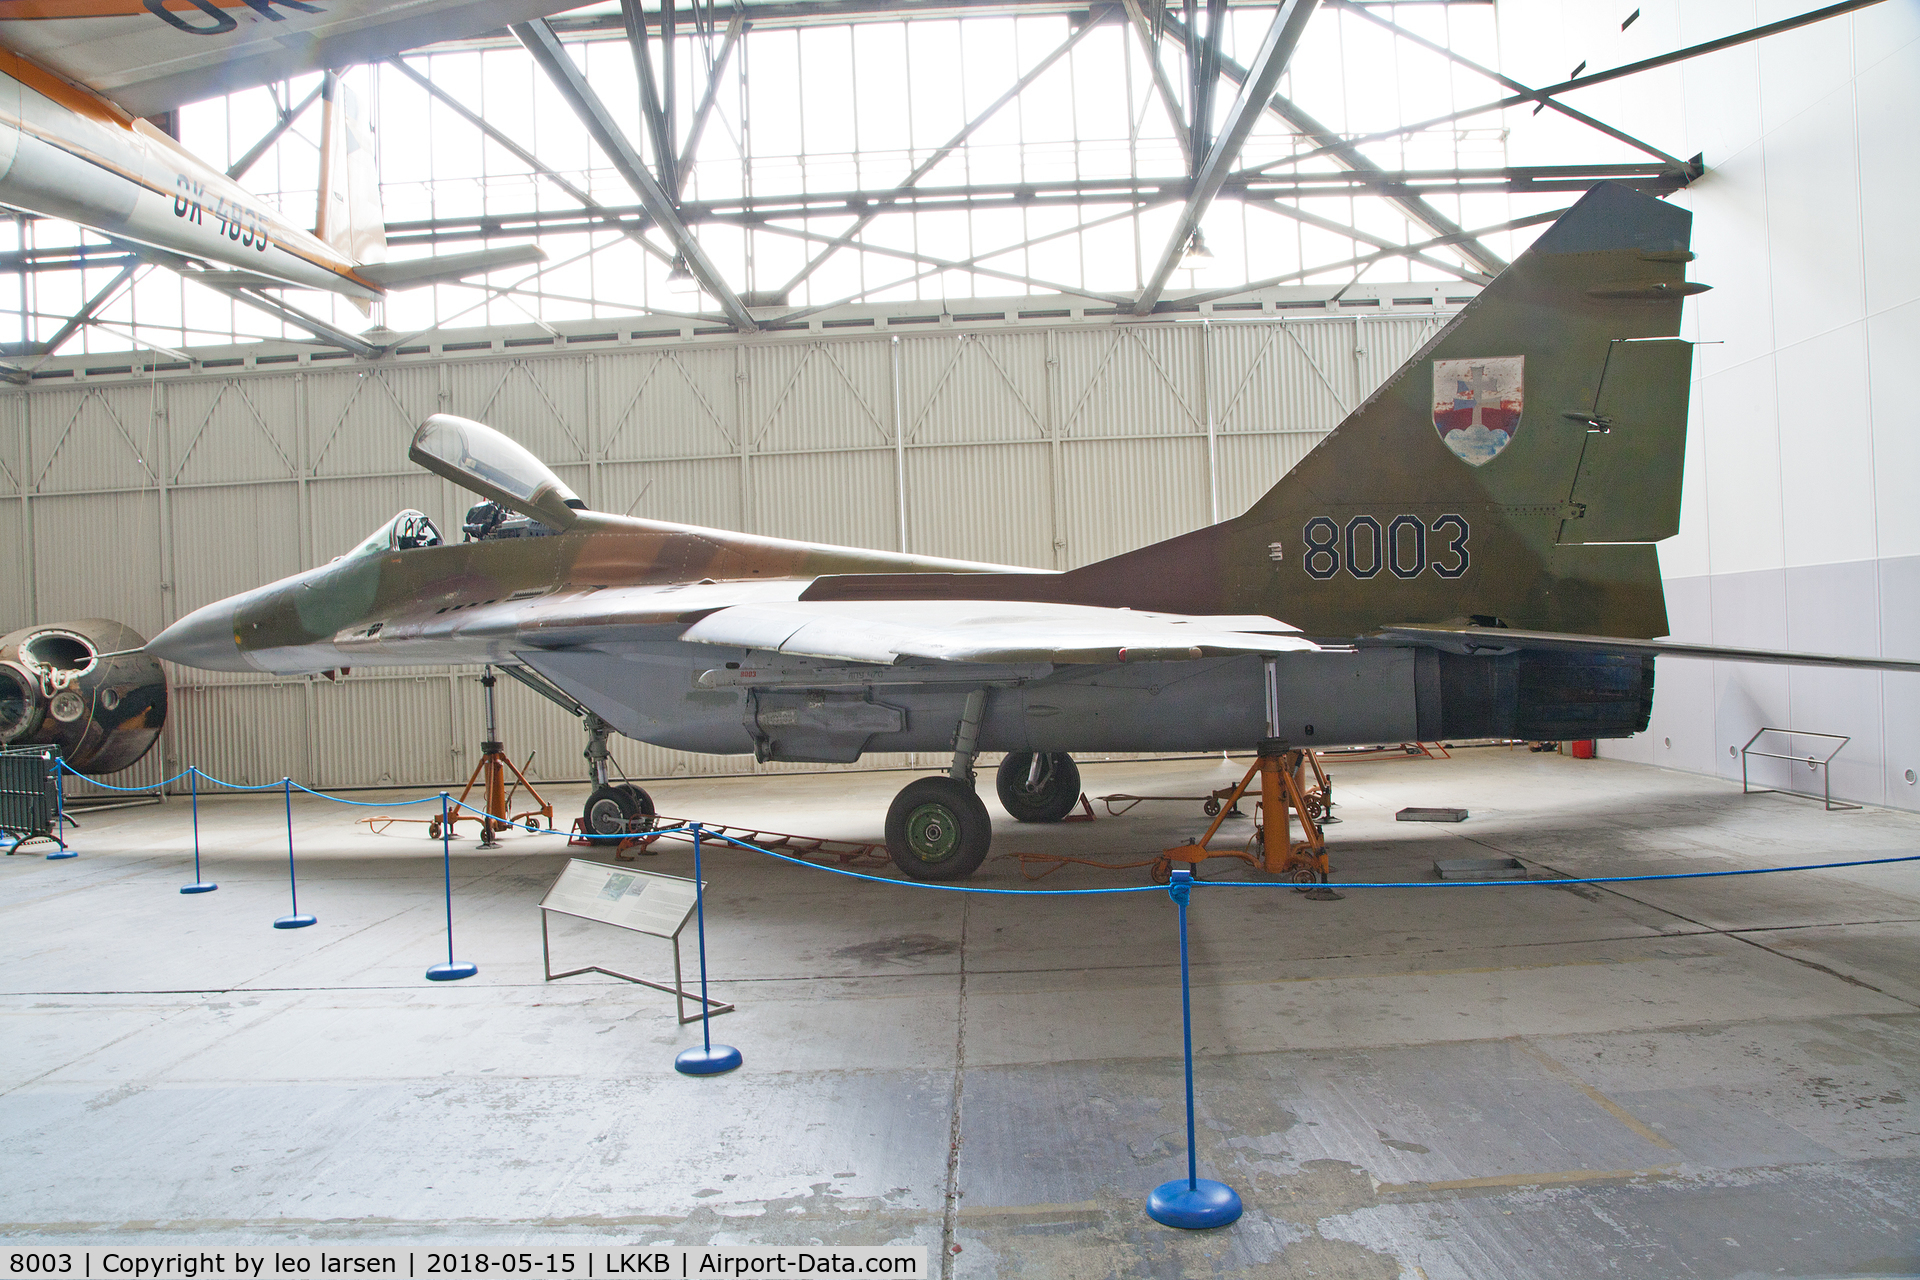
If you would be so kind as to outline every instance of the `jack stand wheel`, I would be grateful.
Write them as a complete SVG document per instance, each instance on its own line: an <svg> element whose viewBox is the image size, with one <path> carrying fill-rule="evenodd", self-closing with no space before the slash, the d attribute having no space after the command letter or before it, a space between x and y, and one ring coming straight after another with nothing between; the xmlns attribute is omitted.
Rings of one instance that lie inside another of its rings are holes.
<svg viewBox="0 0 1920 1280"><path fill-rule="evenodd" d="M1162 857L1154 860L1149 869L1149 880L1156 885L1167 885L1171 882L1172 863L1170 859Z"/></svg>
<svg viewBox="0 0 1920 1280"><path fill-rule="evenodd" d="M1221 807L1219 800L1215 798L1209 797L1203 804L1203 812L1205 816L1210 817L1216 816L1220 813Z"/></svg>

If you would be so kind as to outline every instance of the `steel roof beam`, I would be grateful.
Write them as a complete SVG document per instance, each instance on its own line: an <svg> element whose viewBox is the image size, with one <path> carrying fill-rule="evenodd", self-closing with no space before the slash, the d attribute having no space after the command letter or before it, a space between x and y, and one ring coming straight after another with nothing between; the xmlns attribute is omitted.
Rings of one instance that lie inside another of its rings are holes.
<svg viewBox="0 0 1920 1280"><path fill-rule="evenodd" d="M1461 55L1453 50L1375 14L1367 5L1356 0L1325 0L1425 49L1429 50L1510 90L1522 93L1531 93L1527 86ZM1554 99L1544 99L1542 105L1669 164L1682 165L1686 162L1629 134Z"/></svg>
<svg viewBox="0 0 1920 1280"><path fill-rule="evenodd" d="M1150 314L1204 215L1231 172L1243 144L1281 76L1315 8L1317 0L1284 0L1275 16L1217 139L1201 164L1184 207L1158 265L1132 305L1135 314Z"/></svg>
<svg viewBox="0 0 1920 1280"><path fill-rule="evenodd" d="M637 75L641 105L653 146L657 175L664 189L677 195L682 186L676 176L677 154L670 121L662 106L649 51L645 20L638 0L621 0L620 6ZM670 42L664 46L666 59L671 63L672 49Z"/></svg>
<svg viewBox="0 0 1920 1280"><path fill-rule="evenodd" d="M312 104L320 97L324 83L324 76L298 105L280 110L276 123L226 171L226 176L237 181L270 149Z"/></svg>
<svg viewBox="0 0 1920 1280"><path fill-rule="evenodd" d="M100 309L108 303L135 274L143 264L136 260L128 263L74 315L68 319L45 344L33 344L36 354L53 354L80 329L90 322Z"/></svg>
<svg viewBox="0 0 1920 1280"><path fill-rule="evenodd" d="M607 111L545 20L534 20L511 28L559 89L602 150L641 199L643 206L667 237L703 289L717 301L734 327L746 333L758 328L739 297L726 282L677 213L672 198L663 190Z"/></svg>
<svg viewBox="0 0 1920 1280"><path fill-rule="evenodd" d="M1445 124L1531 102L1544 101L1559 94L1596 85L1734 47L1884 2L1880 0L1843 0L1839 3L1793 17L1654 57L1492 101L1413 124L1348 139L1343 145L1361 146L1415 134ZM1293 165L1330 153L1331 148L1323 145L1317 149L1272 161L1244 172L1252 176L1284 165ZM1682 166L1689 179L1699 176L1699 156Z"/></svg>
<svg viewBox="0 0 1920 1280"><path fill-rule="evenodd" d="M1382 168L1288 98L1273 93L1265 105L1285 122L1304 133L1339 163L1354 172L1373 175L1383 173ZM1420 226L1441 237L1459 237L1462 231L1460 226L1417 195L1401 194L1388 197ZM1470 237L1451 241L1474 267L1490 278L1506 265L1505 261ZM1247 73L1231 59L1222 59L1221 73L1243 84ZM1170 23L1169 27L1190 51L1189 34L1178 24Z"/></svg>
<svg viewBox="0 0 1920 1280"><path fill-rule="evenodd" d="M529 167L535 173L547 179L581 204L584 210L604 213L606 221L602 224L623 232L631 241L663 262L670 262L671 256L647 240L642 233L645 226L652 225L649 218L637 226L620 224L620 217L564 176L548 167L536 156L396 55L386 61L405 74L433 97Z"/></svg>
<svg viewBox="0 0 1920 1280"><path fill-rule="evenodd" d="M720 51L711 68L706 89L697 108L675 170L676 176L675 199L681 196L708 119L715 104L721 80L730 57L744 30L742 14L736 10L727 28Z"/></svg>
<svg viewBox="0 0 1920 1280"><path fill-rule="evenodd" d="M900 185L888 193L876 196L874 202L877 207L861 213L854 226L843 234L847 237L855 236L880 214L887 212L925 176L946 159L976 131L1067 54L1094 29L1095 24L1089 21L1080 27L991 104L969 121L950 139L910 172ZM827 249L808 262L779 292L785 295L808 277L837 250L837 246Z"/></svg>
<svg viewBox="0 0 1920 1280"><path fill-rule="evenodd" d="M1154 84L1182 152L1184 171L1193 173L1195 164L1190 133L1186 126L1182 107L1158 54L1158 44L1153 30L1140 6L1140 0L1122 0L1130 23L1147 59Z"/></svg>

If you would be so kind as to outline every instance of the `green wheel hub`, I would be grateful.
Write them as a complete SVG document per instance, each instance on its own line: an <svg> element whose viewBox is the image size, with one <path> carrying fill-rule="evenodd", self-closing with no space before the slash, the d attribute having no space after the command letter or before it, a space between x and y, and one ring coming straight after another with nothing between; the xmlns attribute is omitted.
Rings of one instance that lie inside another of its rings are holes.
<svg viewBox="0 0 1920 1280"><path fill-rule="evenodd" d="M947 805L936 802L928 802L915 807L907 816L906 835L909 850L916 859L929 864L943 863L956 855L961 839L960 817Z"/></svg>

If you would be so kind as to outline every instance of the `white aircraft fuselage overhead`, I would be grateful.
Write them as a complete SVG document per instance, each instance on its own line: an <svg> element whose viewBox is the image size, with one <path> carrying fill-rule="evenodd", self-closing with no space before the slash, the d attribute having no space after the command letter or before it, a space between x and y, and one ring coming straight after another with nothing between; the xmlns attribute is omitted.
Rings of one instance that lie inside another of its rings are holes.
<svg viewBox="0 0 1920 1280"><path fill-rule="evenodd" d="M182 256L210 261L289 284L375 300L382 291L353 276L354 261L311 233L292 225L260 199L198 159L144 119L132 117L99 95L67 82L15 54L0 49L0 203L27 212L61 218Z"/></svg>
<svg viewBox="0 0 1920 1280"><path fill-rule="evenodd" d="M185 258L248 274L221 283L249 285L281 284L337 292L364 302L382 297L388 285L365 248L383 242L371 153L355 156L365 140L329 116L323 145L321 226L314 231L291 225L287 217L143 119L180 105L302 74L374 61L422 44L457 39L570 7L572 0L0 0L0 206L69 221ZM449 259L446 279L536 258L538 251L522 245ZM415 268L391 287L433 282Z"/></svg>

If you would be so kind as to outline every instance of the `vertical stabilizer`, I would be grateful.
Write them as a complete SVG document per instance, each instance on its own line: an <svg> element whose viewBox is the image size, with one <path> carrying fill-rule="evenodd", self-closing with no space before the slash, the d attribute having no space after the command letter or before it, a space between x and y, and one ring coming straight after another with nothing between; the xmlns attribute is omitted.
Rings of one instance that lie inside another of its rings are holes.
<svg viewBox="0 0 1920 1280"><path fill-rule="evenodd" d="M316 235L358 264L384 262L386 247L376 151L367 100L340 72L328 71L323 82L324 109ZM364 312L369 305L355 300Z"/></svg>

